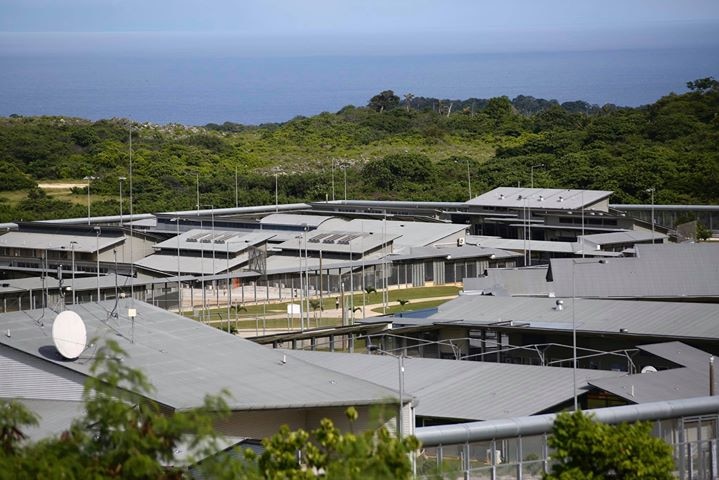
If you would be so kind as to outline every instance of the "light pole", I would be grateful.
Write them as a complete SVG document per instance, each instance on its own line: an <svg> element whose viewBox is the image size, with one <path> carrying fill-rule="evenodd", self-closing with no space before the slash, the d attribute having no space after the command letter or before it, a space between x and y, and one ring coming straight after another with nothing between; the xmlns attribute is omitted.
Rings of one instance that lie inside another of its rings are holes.
<svg viewBox="0 0 719 480"><path fill-rule="evenodd" d="M101 301L100 284L100 255L99 242L99 238L101 234L101 227L95 227L94 229L96 233L96 254L97 286L97 302Z"/></svg>
<svg viewBox="0 0 719 480"><path fill-rule="evenodd" d="M123 224L123 183L127 178L123 176L119 176L121 177L118 177L119 182L120 204L120 226L124 225Z"/></svg>
<svg viewBox="0 0 719 480"><path fill-rule="evenodd" d="M344 175L344 200L346 203L347 199L347 164L343 164L342 167L342 168Z"/></svg>
<svg viewBox="0 0 719 480"><path fill-rule="evenodd" d="M404 362L404 351L401 349L399 356L380 349L375 346L369 346L368 349L370 352L374 351L378 351L384 355L387 355L396 358L398 361L398 379L399 405L397 421L398 438L401 439L403 436L403 417L402 413L404 400L404 377L405 373Z"/></svg>
<svg viewBox="0 0 719 480"><path fill-rule="evenodd" d="M232 300L232 285L230 271L230 256L229 245L232 243L243 243L238 240L234 241L225 241L226 249L226 261L227 283L227 328L228 334L230 331L230 315ZM242 241L247 245L248 240Z"/></svg>
<svg viewBox="0 0 719 480"><path fill-rule="evenodd" d="M471 178L470 171L469 157L468 156L466 160L467 170L467 176L468 186L469 200L473 199L472 198Z"/></svg>
<svg viewBox="0 0 719 480"><path fill-rule="evenodd" d="M87 188L87 203L88 221L88 225L90 225L91 221L91 198L90 194L91 186L91 181L96 179L98 177L92 176L86 176L82 178L88 181Z"/></svg>
<svg viewBox="0 0 719 480"><path fill-rule="evenodd" d="M200 214L200 198L199 177L199 173L196 173L196 200L197 216L201 215Z"/></svg>
<svg viewBox="0 0 719 480"><path fill-rule="evenodd" d="M650 189L644 190L648 193L651 193L651 222L652 240L652 244L654 244L655 238L655 228L654 223L655 225L654 214L654 199L655 187L648 188Z"/></svg>
<svg viewBox="0 0 719 480"><path fill-rule="evenodd" d="M302 235L297 235L296 237L298 240L299 264L299 268L298 270L299 274L300 286L299 285L300 293L300 299L301 310L304 308L303 294L304 294L303 280L302 263ZM301 331L304 332L304 315L300 310L301 324Z"/></svg>
<svg viewBox="0 0 719 480"><path fill-rule="evenodd" d="M272 169L275 180L275 211L278 212L278 175L283 172L282 171L279 167L275 167Z"/></svg>
<svg viewBox="0 0 719 480"><path fill-rule="evenodd" d="M305 287L306 291L305 298L305 306L306 324L307 328L310 328L310 300L309 271L308 251L307 238L307 233L308 229L307 224L303 224L303 239L305 255Z"/></svg>
<svg viewBox="0 0 719 480"><path fill-rule="evenodd" d="M181 274L180 237L180 233L179 229L182 218L174 217L169 220L176 223L176 229L177 251L177 275L178 297L178 306L179 314L182 315L183 314L182 307L182 297Z"/></svg>
<svg viewBox="0 0 719 480"><path fill-rule="evenodd" d="M332 195L332 200L334 203L335 199L335 185L334 174L335 164L335 160L333 157L332 162L331 175Z"/></svg>
<svg viewBox="0 0 719 480"><path fill-rule="evenodd" d="M76 301L76 297L74 285L75 279L75 246L79 242L73 241L70 242L71 248L71 265L72 273L71 271L72 281L71 287L72 289L72 304L75 305Z"/></svg>
<svg viewBox="0 0 719 480"><path fill-rule="evenodd" d="M211 241L209 242L212 246L212 273L213 277L216 273L215 264L216 253L215 242L215 234L214 211L214 205L208 205L202 205L202 208L210 207L211 211ZM216 308L219 303L219 292L216 287L217 285L217 280L213 280L212 286L215 288L216 296Z"/></svg>
<svg viewBox="0 0 719 480"><path fill-rule="evenodd" d="M573 389L574 411L578 411L577 379L577 351L576 328L576 319L575 310L576 294L575 271L577 265L596 264L604 264L608 263L605 259L595 260L577 261L579 259L572 259L571 279L572 283L572 354L573 360L572 364L573 376Z"/></svg>
<svg viewBox="0 0 719 480"><path fill-rule="evenodd" d="M530 188L534 189L533 182L533 170L536 168L543 168L546 166L543 164L535 164L537 165L532 165L530 168Z"/></svg>
<svg viewBox="0 0 719 480"><path fill-rule="evenodd" d="M235 206L237 209L239 205L238 188L238 168L239 167L235 166Z"/></svg>
<svg viewBox="0 0 719 480"><path fill-rule="evenodd" d="M131 240L130 245L130 280L131 304L134 305L134 263L133 246L134 242L133 229L133 173L132 146L132 129L130 126L129 131L129 197L130 227L130 236ZM134 316L133 321L134 323Z"/></svg>

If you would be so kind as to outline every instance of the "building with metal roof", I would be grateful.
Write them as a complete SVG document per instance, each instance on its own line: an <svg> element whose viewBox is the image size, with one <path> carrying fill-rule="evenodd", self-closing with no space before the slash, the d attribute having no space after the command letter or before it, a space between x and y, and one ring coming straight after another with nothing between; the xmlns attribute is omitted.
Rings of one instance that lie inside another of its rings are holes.
<svg viewBox="0 0 719 480"><path fill-rule="evenodd" d="M713 358L708 353L683 343L675 341L657 344L639 345L638 348L641 352L653 355L660 359L667 360L677 365L659 370L653 365L644 366L644 373L636 375L626 375L589 380L591 386L625 401L638 404L707 396L714 394L711 390L712 374L710 363Z"/></svg>
<svg viewBox="0 0 719 480"><path fill-rule="evenodd" d="M429 246L443 246L456 245L459 238L464 238L468 226L464 225L441 223L432 223L408 221L399 221L367 219L356 219L349 221L337 219L323 223L317 231L339 231L357 233L363 233L375 235L388 235L397 236L393 243L393 253L401 253L410 247Z"/></svg>
<svg viewBox="0 0 719 480"><path fill-rule="evenodd" d="M480 362L445 360L407 357L404 361L404 389L416 400L415 412L418 426L440 423L455 423L459 421L488 420L524 415L533 415L561 410L573 402L573 369ZM287 355L389 388L398 389L398 358L388 355L374 354L370 355L294 350L286 350ZM586 393L593 379L607 378L612 379L621 375L616 372L580 369L577 373L577 391L580 396Z"/></svg>
<svg viewBox="0 0 719 480"><path fill-rule="evenodd" d="M424 317L393 317L393 329L372 335L372 342L380 344L383 350L403 349L417 356L440 358L462 358L488 361L545 365L567 365L572 359L573 328L576 332L580 367L633 372L641 368L637 359L637 346L644 343L677 340L713 354L719 354L717 343L719 339L719 305L711 303L582 299L568 299L479 295L462 295L439 306L436 312Z"/></svg>
<svg viewBox="0 0 719 480"><path fill-rule="evenodd" d="M694 244L636 245L635 257L610 259L606 261L552 258L548 278L550 285L549 289L556 297L617 298L675 299L679 300L698 299L719 299L719 245L710 242Z"/></svg>
<svg viewBox="0 0 719 480"><path fill-rule="evenodd" d="M498 209L505 208L509 209L538 208L544 210L578 210L582 209L608 212L608 200L613 191L534 188L515 187L498 187L466 202L469 206L476 207Z"/></svg>
<svg viewBox="0 0 719 480"><path fill-rule="evenodd" d="M464 279L463 287L465 294L481 294L499 296L530 296L545 297L549 296L549 284L547 280L547 266L539 266L535 267L511 268L500 268L488 269L483 275Z"/></svg>
<svg viewBox="0 0 719 480"><path fill-rule="evenodd" d="M35 310L2 314L0 320L3 332L0 343L0 397L65 402L81 401L84 379L90 374L95 351L106 339L114 339L127 354L121 359L125 365L142 370L156 389L146 396L169 410L181 410L202 406L206 394L219 394L224 388L230 393L227 402L233 414L217 427L222 433L244 437L261 438L274 433L283 422L294 428L310 428L326 416L345 426L344 408L355 405L364 419L369 419L369 409L380 404L397 404L397 393L393 390L294 358L289 358L279 351L269 349L142 302L124 299L117 302L86 303L67 307L82 317L87 330L88 343L77 360L67 360L60 355L53 344L51 333L55 311ZM135 309L137 315L130 319L131 309Z"/></svg>

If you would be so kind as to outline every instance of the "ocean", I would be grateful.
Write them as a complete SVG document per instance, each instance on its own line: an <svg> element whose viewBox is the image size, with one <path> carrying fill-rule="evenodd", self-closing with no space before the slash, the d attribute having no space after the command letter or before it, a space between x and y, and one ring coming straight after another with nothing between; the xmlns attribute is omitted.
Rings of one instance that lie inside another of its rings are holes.
<svg viewBox="0 0 719 480"><path fill-rule="evenodd" d="M395 56L291 56L251 57L227 54L209 55L191 52L168 55L157 52L130 55L119 51L75 53L46 53L20 54L0 50L0 115L58 115L97 119L123 117L143 122L201 125L228 121L246 124L286 121L298 115L310 116L324 111L335 112L347 105L363 106L376 93L389 88L399 95L411 93L417 96L457 99L526 95L563 101L583 100L592 103L637 106L653 102L671 92L684 93L687 81L710 76L719 77L719 52L714 48L639 49L604 51L409 55Z"/></svg>

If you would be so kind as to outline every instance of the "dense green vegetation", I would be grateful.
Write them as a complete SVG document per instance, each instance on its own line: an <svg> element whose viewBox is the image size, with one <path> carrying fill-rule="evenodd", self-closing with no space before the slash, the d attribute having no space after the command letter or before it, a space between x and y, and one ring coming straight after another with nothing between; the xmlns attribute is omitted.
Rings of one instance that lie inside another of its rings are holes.
<svg viewBox="0 0 719 480"><path fill-rule="evenodd" d="M688 82L689 93L670 95L642 108L599 107L581 102L558 103L524 96L458 101L418 98L408 94L402 99L389 90L370 98L367 107L346 106L337 113L324 113L310 118L298 117L286 123L249 126L228 123L194 127L139 124L117 119L92 122L80 119L52 117L0 117L0 221L86 215L86 177L100 177L92 182L92 214L119 214L119 177L129 177L129 138L132 131L134 211L143 212L196 208L196 181L199 179L200 204L227 207L235 205L235 171L238 179L238 204L243 205L274 204L275 173L278 177L279 202L332 200L332 179L334 175L334 199L344 198L344 176L346 172L348 198L461 201L468 198L467 169L471 172L473 195L495 187L529 183L530 165L545 164L534 172L534 186L614 190L613 203L648 202L647 188L656 187L656 203L719 203L719 82L711 78ZM80 185L64 198L34 187L35 183L63 179ZM123 212L129 212L126 180Z"/></svg>

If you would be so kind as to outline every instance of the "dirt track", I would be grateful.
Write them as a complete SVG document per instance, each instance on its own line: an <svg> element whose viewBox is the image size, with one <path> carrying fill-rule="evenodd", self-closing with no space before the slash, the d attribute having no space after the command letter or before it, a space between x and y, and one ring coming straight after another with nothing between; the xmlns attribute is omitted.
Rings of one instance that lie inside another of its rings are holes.
<svg viewBox="0 0 719 480"><path fill-rule="evenodd" d="M88 184L82 183L41 183L37 186L42 189L70 189L74 187L84 187Z"/></svg>

